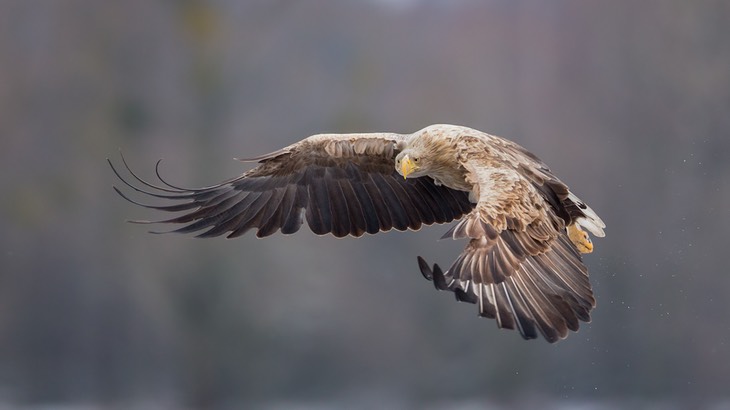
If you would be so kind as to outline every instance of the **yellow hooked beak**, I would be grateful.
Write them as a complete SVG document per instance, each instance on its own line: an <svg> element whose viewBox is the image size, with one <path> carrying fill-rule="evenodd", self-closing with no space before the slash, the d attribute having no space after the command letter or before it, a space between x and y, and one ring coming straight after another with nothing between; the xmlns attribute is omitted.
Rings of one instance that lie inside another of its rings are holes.
<svg viewBox="0 0 730 410"><path fill-rule="evenodd" d="M406 155L402 158L401 163L401 172L405 180L407 176L415 171L417 167L413 161L412 161L408 155Z"/></svg>

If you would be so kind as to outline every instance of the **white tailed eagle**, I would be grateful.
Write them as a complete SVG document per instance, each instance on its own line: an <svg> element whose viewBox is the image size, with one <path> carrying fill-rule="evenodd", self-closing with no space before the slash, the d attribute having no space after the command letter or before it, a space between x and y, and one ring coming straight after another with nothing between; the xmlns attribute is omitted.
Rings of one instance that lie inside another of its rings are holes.
<svg viewBox="0 0 730 410"><path fill-rule="evenodd" d="M588 322L595 301L581 253L591 252L594 246L583 228L599 237L604 236L603 221L534 155L515 143L471 128L451 125L433 125L411 134L379 133L314 135L277 151L243 161L257 161L259 165L237 177L219 184L197 189L184 189L169 184L157 175L163 185L154 185L139 178L123 163L138 184L131 183L121 176L110 162L117 176L134 191L175 202L168 205L147 205L132 200L115 187L120 195L138 205L163 211L182 212L179 216L159 221L135 221L142 223L185 224L172 232L197 233L197 237L237 237L254 228L258 237L268 236L278 231L287 234L297 232L305 221L314 233L356 237L391 230L417 230L423 225L459 220L443 237L469 240L464 250L446 271L418 257L420 272L439 289L453 291L457 300L477 304L480 316L496 319L499 328L517 329L525 339L534 339L540 332L549 343L565 338L570 330L577 331L580 321Z"/></svg>

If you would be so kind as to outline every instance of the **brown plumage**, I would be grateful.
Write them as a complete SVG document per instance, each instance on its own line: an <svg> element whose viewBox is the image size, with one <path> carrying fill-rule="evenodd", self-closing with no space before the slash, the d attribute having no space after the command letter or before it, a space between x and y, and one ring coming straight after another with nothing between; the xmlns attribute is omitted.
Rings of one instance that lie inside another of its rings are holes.
<svg viewBox="0 0 730 410"><path fill-rule="evenodd" d="M314 233L356 237L388 230L418 230L423 224L444 223L460 219L443 237L469 240L465 249L445 273L437 264L431 267L419 256L418 261L422 274L434 283L437 289L454 291L457 300L478 304L480 316L495 318L499 327L517 329L525 339L536 338L539 331L550 343L566 337L569 330L577 331L580 321L588 321L595 301L580 252L591 252L592 244L581 226L597 236L603 236L604 224L596 214L573 194L537 157L513 142L466 127L450 125L433 125L411 134L326 134L316 135L269 154L247 160L258 161L260 165L229 181L199 189L181 189L160 179L164 186L153 185L131 174L141 187L128 182L112 167L119 178L132 189L147 195L180 202L163 206L146 205L132 200L115 187L120 195L138 205L165 211L184 212L179 216L155 222L141 221L136 222L186 224L172 232L195 233L200 237L220 236L237 237L254 228L259 238L280 231L285 234L297 232L305 220Z"/></svg>

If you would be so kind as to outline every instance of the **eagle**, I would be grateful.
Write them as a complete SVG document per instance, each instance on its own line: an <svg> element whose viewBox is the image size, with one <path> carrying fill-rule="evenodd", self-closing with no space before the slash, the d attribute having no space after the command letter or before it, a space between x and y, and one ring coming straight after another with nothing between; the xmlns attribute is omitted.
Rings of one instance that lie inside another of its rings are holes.
<svg viewBox="0 0 730 410"><path fill-rule="evenodd" d="M595 300L582 254L591 252L594 246L586 231L603 238L605 224L589 206L575 195L537 156L509 140L464 126L436 124L410 134L385 133L317 134L266 155L240 160L259 164L241 175L215 185L194 189L181 188L164 181L156 164L157 184L145 181L132 171L122 155L122 162L132 179L123 177L108 159L114 173L129 189L167 201L163 206L136 202L115 186L116 193L135 204L160 211L177 212L172 218L153 221L130 221L138 223L182 224L169 232L196 233L196 237L238 237L255 228L256 237L296 233L305 222L316 235L331 234L339 238L396 230L419 230L422 226L458 221L441 237L467 241L465 249L445 271L437 263L432 266L418 255L417 261L421 274L439 289L452 292L457 300L478 305L479 316L495 319L499 328L517 329L524 339L536 339L540 333L551 344L578 330L580 321L589 322Z"/></svg>

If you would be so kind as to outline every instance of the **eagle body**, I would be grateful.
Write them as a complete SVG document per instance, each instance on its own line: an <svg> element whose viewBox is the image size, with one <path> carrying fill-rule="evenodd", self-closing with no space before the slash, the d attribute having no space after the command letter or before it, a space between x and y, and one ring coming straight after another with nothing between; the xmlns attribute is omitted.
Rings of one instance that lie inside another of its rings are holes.
<svg viewBox="0 0 730 410"><path fill-rule="evenodd" d="M155 185L139 178L127 167L136 184L129 182L110 164L119 178L135 191L172 202L165 205L148 205L134 201L115 187L120 195L138 205L163 211L182 212L179 216L159 221L134 221L140 223L184 224L172 232L195 233L200 237L220 236L237 237L253 229L260 238L279 231L284 234L295 233L305 222L314 233L356 237L391 230L418 230L423 225L457 221L443 237L467 240L465 249L445 272L438 265L430 266L418 256L419 270L437 289L452 291L458 300L477 304L481 316L495 318L499 327L517 329L525 339L534 339L541 333L550 343L565 338L569 330L578 331L579 321L588 322L595 302L581 254L592 251L593 246L584 228L596 236L604 236L605 223L559 180L540 159L514 142L463 126L439 124L429 126L412 134L380 133L350 134L318 134L271 153L242 161L257 161L259 165L237 177L222 183L198 189L185 189L169 184L156 173L163 185Z"/></svg>

